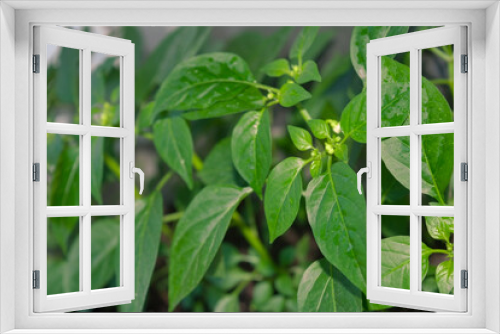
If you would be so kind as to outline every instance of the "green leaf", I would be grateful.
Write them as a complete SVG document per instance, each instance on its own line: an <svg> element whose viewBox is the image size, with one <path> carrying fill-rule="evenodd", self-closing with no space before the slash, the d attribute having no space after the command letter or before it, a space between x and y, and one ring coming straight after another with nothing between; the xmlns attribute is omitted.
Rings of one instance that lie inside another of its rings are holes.
<svg viewBox="0 0 500 334"><path fill-rule="evenodd" d="M136 80L135 91L136 101L143 101L153 89L156 86L161 84L177 64L196 55L208 39L211 31L211 27L178 27L166 36L149 56L142 67L138 68L136 75Z"/></svg>
<svg viewBox="0 0 500 334"><path fill-rule="evenodd" d="M357 181L355 172L345 163L339 162L334 164L328 173L315 178L309 183L305 196L307 215L317 244L323 255L337 268L356 286L362 291L366 291L366 205L363 197L358 194L356 190Z"/></svg>
<svg viewBox="0 0 500 334"><path fill-rule="evenodd" d="M271 282L267 281L261 281L256 284L253 289L252 305L259 311L263 308L265 307L269 300L272 296L274 291Z"/></svg>
<svg viewBox="0 0 500 334"><path fill-rule="evenodd" d="M91 194L97 202L99 204L103 204L101 188L102 187L104 164L104 137L91 137Z"/></svg>
<svg viewBox="0 0 500 334"><path fill-rule="evenodd" d="M285 297L280 295L274 295L268 300L267 304L263 306L264 307L260 310L263 312L283 312L285 307Z"/></svg>
<svg viewBox="0 0 500 334"><path fill-rule="evenodd" d="M179 174L191 190L193 186L192 171L193 141L192 143L191 133L186 121L179 117L173 117L160 120L154 124L154 142L156 149L161 157L169 167Z"/></svg>
<svg viewBox="0 0 500 334"><path fill-rule="evenodd" d="M334 155L340 160L346 163L347 163L349 159L348 150L348 146L345 144L338 144L340 145L336 145L334 149Z"/></svg>
<svg viewBox="0 0 500 334"><path fill-rule="evenodd" d="M289 125L287 128L290 135L292 141L296 148L302 151L309 150L314 148L312 144L312 138L309 132L308 131L301 128Z"/></svg>
<svg viewBox="0 0 500 334"><path fill-rule="evenodd" d="M366 44L375 39L403 34L408 32L409 27L399 27L395 26L391 27L387 26L359 26L354 28L351 37L350 46L351 62L358 75L363 81L366 80Z"/></svg>
<svg viewBox="0 0 500 334"><path fill-rule="evenodd" d="M148 128L152 126L154 122L153 117L154 105L155 105L154 101L153 101L149 103L139 111L139 114L136 123L136 130L141 131Z"/></svg>
<svg viewBox="0 0 500 334"><path fill-rule="evenodd" d="M317 154L319 155L315 156L310 165L310 171L311 177L315 178L316 177L320 175L322 171L322 160L321 155Z"/></svg>
<svg viewBox="0 0 500 334"><path fill-rule="evenodd" d="M367 120L366 107L366 91L363 92L355 96L347 105L344 109L341 116L341 127L346 137L349 137L356 141L360 143L366 143L366 124Z"/></svg>
<svg viewBox="0 0 500 334"><path fill-rule="evenodd" d="M78 106L79 96L79 83L78 79L80 50L62 47L58 59L59 62L55 76L55 89L57 97L57 101L68 104Z"/></svg>
<svg viewBox="0 0 500 334"><path fill-rule="evenodd" d="M302 59L304 55L313 43L319 30L319 27L304 27L301 31L290 49L289 58L294 59Z"/></svg>
<svg viewBox="0 0 500 334"><path fill-rule="evenodd" d="M231 137L227 137L219 141L210 152L204 161L202 170L198 172L198 175L203 182L207 185L213 185L217 184L222 185L227 185L242 186L246 183L240 177L233 164L231 149Z"/></svg>
<svg viewBox="0 0 500 334"><path fill-rule="evenodd" d="M155 266L158 253L161 236L162 221L163 209L162 210L163 202L161 192L155 191L147 199L136 201L135 234L135 299L129 304L124 304L119 306L120 312L139 312L143 311L150 284L151 279Z"/></svg>
<svg viewBox="0 0 500 334"><path fill-rule="evenodd" d="M225 296L219 300L214 309L214 312L240 312L240 310L238 296L233 294L231 294Z"/></svg>
<svg viewBox="0 0 500 334"><path fill-rule="evenodd" d="M240 57L234 54L226 53L210 53L191 58L181 63L174 69L163 83L156 96L156 101L154 115L164 110L175 111L184 111L183 117L191 120L223 116L224 115L262 108L265 100L256 85L255 80L246 62Z"/></svg>
<svg viewBox="0 0 500 334"><path fill-rule="evenodd" d="M381 252L382 250L381 273L382 286L410 290L410 236L396 236L382 239ZM425 277L429 267L429 263L430 249L422 242L422 281Z"/></svg>
<svg viewBox="0 0 500 334"><path fill-rule="evenodd" d="M439 292L445 294L449 294L453 293L454 287L454 261L452 260L442 261L437 267L436 270L436 275L435 275Z"/></svg>
<svg viewBox="0 0 500 334"><path fill-rule="evenodd" d="M119 280L119 271L117 272L112 264L120 254L119 246L120 242L120 223L119 219L104 218L91 223L91 266L92 270L91 289L99 289L107 287L107 283L115 276L115 279Z"/></svg>
<svg viewBox="0 0 500 334"><path fill-rule="evenodd" d="M231 148L233 161L235 166L239 173L249 184L260 198L262 197L262 188L265 182L271 166L272 160L272 144L270 120L268 110L266 109L260 112L251 111L243 115L233 130Z"/></svg>
<svg viewBox="0 0 500 334"><path fill-rule="evenodd" d="M296 78L297 83L302 84L312 81L321 82L321 76L318 69L317 65L314 61L310 60L307 60L303 65L300 73Z"/></svg>
<svg viewBox="0 0 500 334"><path fill-rule="evenodd" d="M302 190L302 182L301 171L305 164L302 159L294 157L289 157L277 165L270 173L264 199L264 207L269 233L270 244L278 237L288 230L295 219L299 210Z"/></svg>
<svg viewBox="0 0 500 334"><path fill-rule="evenodd" d="M189 205L177 226L173 238L169 268L169 310L172 311L178 303L198 285L214 258L228 229L232 214L242 199L252 191L249 187L243 189L227 186L208 186L198 193Z"/></svg>
<svg viewBox="0 0 500 334"><path fill-rule="evenodd" d="M443 240L449 242L450 235L453 231L454 219L449 217L434 217L426 216L425 219L427 230L432 238L439 240Z"/></svg>
<svg viewBox="0 0 500 334"><path fill-rule="evenodd" d="M322 259L311 264L304 273L300 283L297 296L299 311L302 312L362 312L362 292L357 288L336 268L325 259Z"/></svg>
<svg viewBox="0 0 500 334"><path fill-rule="evenodd" d="M281 274L276 278L275 283L275 287L279 294L290 297L296 295L297 293L296 289L293 286L292 278L291 278L290 274L286 273L285 274Z"/></svg>
<svg viewBox="0 0 500 334"><path fill-rule="evenodd" d="M246 60L251 70L256 75L256 79L259 83L264 76L264 72L259 70L263 67L278 57L281 51L285 46L294 27L281 27L273 33L269 35L263 35L262 33L254 31L245 31L233 38L229 43L225 51L234 53Z"/></svg>
<svg viewBox="0 0 500 334"><path fill-rule="evenodd" d="M325 139L331 137L330 132L331 131L329 126L328 125L325 120L319 119L312 119L307 122L307 123L313 134L316 138L321 139Z"/></svg>
<svg viewBox="0 0 500 334"><path fill-rule="evenodd" d="M290 65L287 59L278 59L266 65L261 69L267 76L272 77L280 77L284 75L290 75L291 72Z"/></svg>
<svg viewBox="0 0 500 334"><path fill-rule="evenodd" d="M284 107L291 107L302 101L309 99L313 96L306 90L300 86L294 83L289 82L284 85L280 88L279 99L279 103Z"/></svg>

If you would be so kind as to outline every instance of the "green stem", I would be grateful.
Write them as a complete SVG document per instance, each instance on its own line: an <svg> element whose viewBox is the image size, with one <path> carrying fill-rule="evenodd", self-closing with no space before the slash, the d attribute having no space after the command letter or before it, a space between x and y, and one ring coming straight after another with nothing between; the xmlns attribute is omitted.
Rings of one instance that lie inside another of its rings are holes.
<svg viewBox="0 0 500 334"><path fill-rule="evenodd" d="M442 50L438 48L431 48L430 51L439 57L447 62L453 61L453 56L451 56Z"/></svg>
<svg viewBox="0 0 500 334"><path fill-rule="evenodd" d="M154 136L153 134L149 132L144 132L146 133L142 133L142 136L147 139L149 139L153 141L154 140Z"/></svg>
<svg viewBox="0 0 500 334"><path fill-rule="evenodd" d="M439 253L449 255L453 255L448 250L438 249L432 249L428 252L432 254L437 253Z"/></svg>
<svg viewBox="0 0 500 334"><path fill-rule="evenodd" d="M169 214L163 216L162 221L164 223L168 223L180 220L184 214L184 211L178 211L180 212L176 212Z"/></svg>
<svg viewBox="0 0 500 334"><path fill-rule="evenodd" d="M256 231L245 224L240 214L236 210L232 217L235 226L239 229L243 236L247 241L257 252L261 256L263 260L274 265L271 257L269 253L261 241Z"/></svg>
<svg viewBox="0 0 500 334"><path fill-rule="evenodd" d="M120 166L118 162L111 156L108 154L104 154L104 161L106 165L115 176L119 179L120 179ZM135 197L136 197L140 196L139 192L135 186L134 187L135 193Z"/></svg>
<svg viewBox="0 0 500 334"><path fill-rule="evenodd" d="M168 180L173 176L173 172L171 171L170 171L164 175L157 185L155 189L157 191L161 191L161 190Z"/></svg>
<svg viewBox="0 0 500 334"><path fill-rule="evenodd" d="M195 153L193 153L192 161L193 165L193 166L197 171L201 171L203 168L203 162L199 156Z"/></svg>
<svg viewBox="0 0 500 334"><path fill-rule="evenodd" d="M298 104L297 107L298 108L300 113L302 117L306 123L310 120L312 119L312 118L307 110L300 104Z"/></svg>

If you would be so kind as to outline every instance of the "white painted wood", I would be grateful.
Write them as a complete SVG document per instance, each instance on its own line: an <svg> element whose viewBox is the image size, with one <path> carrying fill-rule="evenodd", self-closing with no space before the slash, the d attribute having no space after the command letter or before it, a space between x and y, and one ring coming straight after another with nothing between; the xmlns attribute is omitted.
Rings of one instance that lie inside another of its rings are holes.
<svg viewBox="0 0 500 334"><path fill-rule="evenodd" d="M15 225L15 191L16 187L15 178L16 173L15 166L15 146L13 142L15 135L15 127L12 122L15 108L15 87L13 83L15 76L15 10L6 4L0 1L0 274L0 333L15 328L15 314L13 306L15 302L15 265L13 256L15 249L14 241Z"/></svg>
<svg viewBox="0 0 500 334"><path fill-rule="evenodd" d="M39 26L35 28L34 48L35 53L40 54L40 73L33 75L35 96L34 103L35 118L34 127L34 161L40 162L41 179L34 187L34 236L35 248L34 269L40 270L40 289L34 289L34 312L63 312L127 303L134 299L134 219L135 215L133 202L134 190L133 178L120 177L120 188L121 204L114 206L91 206L91 136L99 136L121 138L120 159L121 176L126 175L127 161L134 161L134 46L130 41L106 37L58 27ZM80 49L80 83L79 106L80 124L47 123L47 76L47 44ZM79 292L51 295L47 295L47 217L80 217L79 239L80 251L79 256L80 265ZM47 207L46 133L54 133L66 135L78 135L80 143L79 169L80 175L80 206ZM91 125L91 52L98 52L120 56L122 76L120 96L121 126L117 128ZM122 245L120 254L121 284L116 288L95 291L91 289L92 268L91 257L92 216L104 215L119 215L121 220L120 245Z"/></svg>
<svg viewBox="0 0 500 334"><path fill-rule="evenodd" d="M282 9L273 6L274 2L248 4L247 10L225 8L237 3L221 3L218 7L213 0L204 4L183 2L167 10L157 9L160 3L154 2L154 10L136 10L143 7L134 3L134 10L124 10L119 3L112 12L80 8L95 8L108 1L70 2L76 9L41 11L37 10L17 11L16 22L16 75L7 81L16 83L16 112L9 114L9 121L16 130L16 248L7 254L16 258L16 296L15 311L17 333L224 333L232 332L249 333L431 333L492 333L484 328L486 309L493 315L492 322L499 320L491 305L498 305L498 298L485 293L485 282L498 287L498 275L484 275L486 250L491 250L500 243L497 235L489 233L489 243L484 243L485 227L498 221L489 221L484 214L485 185L488 185L488 193L498 192L499 188L485 182L485 112L495 113L496 109L485 108L485 102L498 97L499 77L495 71L485 71L484 41L491 46L497 42L489 39L495 35L491 30L492 23L498 24L498 18L490 18L486 29L484 12L477 1L449 2L444 1L416 2L412 11L397 9L409 2L392 2L385 11L378 1L372 1L369 8L350 10L335 7L338 1L330 1L324 7L313 2L303 3L304 9L296 10L287 2ZM31 75L29 66L31 53L31 25L35 23L82 25L135 25L142 26L201 25L230 26L253 25L338 25L342 26L363 25L401 25L401 21L409 25L432 25L469 23L472 42L469 47L472 52L469 81L472 85L469 102L475 121L469 123L469 146L473 155L470 172L475 181L470 184L471 195L469 215L474 223L473 248L469 244L471 273L474 277L470 282L469 294L471 306L467 313L441 313L315 314L124 314L33 314L30 281L32 266L32 182L26 176L30 174L32 143L31 133L32 101L26 98L31 92ZM52 2L51 9L67 5L59 2ZM472 10L456 10L465 4L471 5ZM445 10L431 10L438 2ZM495 54L488 53L489 61L497 61ZM47 6L48 1L37 1L36 6ZM490 84L485 86L485 77ZM201 6L213 9L208 11Z"/></svg>
<svg viewBox="0 0 500 334"><path fill-rule="evenodd" d="M374 40L369 43L367 49L367 159L374 166L372 179L367 182L367 205L368 277L367 298L376 303L428 310L467 311L467 289L461 289L461 278L460 271L468 269L466 257L467 251L467 183L460 180L460 164L467 161L467 75L461 72L461 54L467 54L466 27L458 26L432 29L419 32ZM421 50L444 45L454 45L454 123L421 125ZM454 295L446 295L421 291L421 242L422 216L435 216L454 217ZM454 207L426 207L421 205L421 173L421 134L454 133ZM381 77L380 60L381 56L410 51L410 126L380 128L381 107L380 96ZM395 289L382 287L380 282L381 244L380 223L383 214L388 215L408 215L410 219L410 290ZM380 165L381 161L380 142L381 138L392 136L410 136L410 206L380 206Z"/></svg>

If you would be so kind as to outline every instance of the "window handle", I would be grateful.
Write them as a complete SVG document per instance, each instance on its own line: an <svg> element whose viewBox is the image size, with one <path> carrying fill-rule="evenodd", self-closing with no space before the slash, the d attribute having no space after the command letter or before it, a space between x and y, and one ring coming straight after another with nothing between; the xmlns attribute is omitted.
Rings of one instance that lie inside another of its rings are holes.
<svg viewBox="0 0 500 334"><path fill-rule="evenodd" d="M368 178L371 178L371 162L367 162L368 166L364 168L361 168L357 173L357 187L359 194L362 194L362 184L361 182L362 176L365 172L366 173Z"/></svg>
<svg viewBox="0 0 500 334"><path fill-rule="evenodd" d="M139 175L140 179L140 189L139 194L142 194L144 187L144 173L140 168L134 167L134 163L131 161L129 164L129 169L130 173L129 175L131 179L134 179L134 173L140 174Z"/></svg>

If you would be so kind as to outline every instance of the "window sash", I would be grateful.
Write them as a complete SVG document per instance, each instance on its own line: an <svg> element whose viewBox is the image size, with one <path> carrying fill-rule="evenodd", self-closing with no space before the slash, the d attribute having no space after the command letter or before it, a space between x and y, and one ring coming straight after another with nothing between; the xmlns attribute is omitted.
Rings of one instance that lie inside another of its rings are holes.
<svg viewBox="0 0 500 334"><path fill-rule="evenodd" d="M460 270L467 270L467 183L460 180L460 164L467 161L467 148L466 144L467 128L466 120L467 100L467 76L461 73L461 54L467 54L466 43L466 27L452 26L380 39L372 41L367 45L367 161L372 165L372 178L367 180L367 298L376 303L427 310L454 311L466 312L467 308L467 289L461 289ZM421 225L423 216L437 216L454 217L454 296L420 291L421 287ZM420 124L421 98L421 50L446 45L454 45L454 123ZM421 194L421 134L454 133L454 207L429 207L420 205ZM410 217L410 290L397 289L381 286L381 215L406 215ZM381 127L381 56L410 52L410 125L397 127ZM410 206L381 205L381 137L410 136Z"/></svg>
<svg viewBox="0 0 500 334"><path fill-rule="evenodd" d="M34 183L34 270L40 270L40 289L34 289L34 312L59 311L63 312L126 303L134 299L134 235L135 229L134 180L129 177L129 163L134 161L135 132L134 128L134 46L130 41L57 27L41 26L35 27L34 46L34 54L40 54L40 73L33 74L34 88L34 162L40 162L40 182ZM79 124L47 123L47 44L80 50L80 63ZM80 253L79 257L80 291L47 296L47 217L79 217L79 235ZM80 206L47 207L47 133L79 136L80 155L79 160ZM91 290L91 217L104 215L120 216L120 286L115 288ZM120 58L120 127L115 128L91 125L91 51L116 56ZM109 205L97 206L91 205L91 136L120 138L120 205Z"/></svg>

